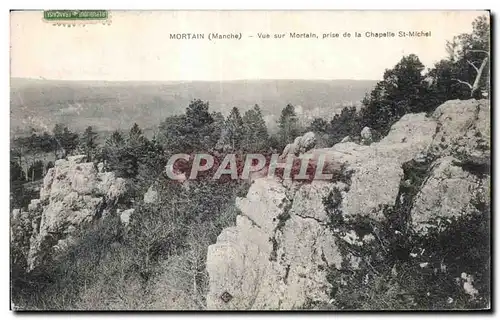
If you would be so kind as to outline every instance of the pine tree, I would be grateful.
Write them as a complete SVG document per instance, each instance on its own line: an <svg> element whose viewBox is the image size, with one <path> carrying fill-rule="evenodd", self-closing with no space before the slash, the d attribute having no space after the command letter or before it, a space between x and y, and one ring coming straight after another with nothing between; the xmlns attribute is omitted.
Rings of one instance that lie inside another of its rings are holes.
<svg viewBox="0 0 500 320"><path fill-rule="evenodd" d="M246 112L245 113L242 119L243 123L243 140L242 144L244 149L249 152L254 152L265 151L269 138L266 124L263 117L259 106L255 105L254 107Z"/></svg>
<svg viewBox="0 0 500 320"><path fill-rule="evenodd" d="M295 112L294 105L288 104L282 111L280 117L278 121L279 132L281 143L283 146L289 143L293 142L294 139L300 134L300 130L298 122L298 118Z"/></svg>
<svg viewBox="0 0 500 320"><path fill-rule="evenodd" d="M67 127L61 124L56 124L53 130L53 135L54 139L53 141L55 153L59 152L61 156L55 156L58 158L62 158L69 154L77 148L79 140L78 134L70 131Z"/></svg>
<svg viewBox="0 0 500 320"><path fill-rule="evenodd" d="M428 104L426 98L426 85L422 74L424 66L416 55L412 54L403 57L392 69L387 69L384 74L382 81L378 82L374 89L363 101L365 107L361 113L362 117L361 126L368 126L384 136L388 133L392 124L398 120L405 114L411 112L419 112L426 111Z"/></svg>
<svg viewBox="0 0 500 320"><path fill-rule="evenodd" d="M107 162L108 169L113 171L120 177L129 178L134 177L137 173L137 158L133 151L126 143L123 137L119 131L114 131L111 136L107 139L105 143L104 154L104 158Z"/></svg>
<svg viewBox="0 0 500 320"><path fill-rule="evenodd" d="M133 143L139 143L143 138L143 133L137 123L134 123L134 124L130 130L129 133L129 143L135 144Z"/></svg>
<svg viewBox="0 0 500 320"><path fill-rule="evenodd" d="M84 132L80 140L80 149L84 152L87 157L87 161L92 161L94 160L97 147L98 146L97 141L98 134L94 132L91 126L88 126Z"/></svg>
<svg viewBox="0 0 500 320"><path fill-rule="evenodd" d="M241 142L243 138L243 121L240 114L239 109L234 106L227 118L225 124L225 131L227 140L230 146L231 150L239 150L241 146Z"/></svg>

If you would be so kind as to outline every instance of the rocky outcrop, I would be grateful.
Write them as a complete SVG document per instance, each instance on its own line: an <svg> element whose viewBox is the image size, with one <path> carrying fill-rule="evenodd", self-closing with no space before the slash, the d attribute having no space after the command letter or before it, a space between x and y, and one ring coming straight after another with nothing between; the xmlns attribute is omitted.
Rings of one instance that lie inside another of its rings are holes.
<svg viewBox="0 0 500 320"><path fill-rule="evenodd" d="M307 186L308 190L296 191L297 195L302 201L293 202L294 196L293 190L274 180L257 179L252 186L247 197L239 199L237 205L244 214L237 217L236 226L224 230L218 238L216 244L209 247L208 254L207 269L210 275L210 292L207 298L208 309L289 309L300 306L310 298L327 300L328 284L323 281L329 266L340 267L341 257L332 235L324 226L327 221L325 216L314 216L315 211L320 212L317 199L303 198L310 192L319 195L328 193L332 187L319 181Z"/></svg>
<svg viewBox="0 0 500 320"><path fill-rule="evenodd" d="M359 234L354 230L342 230L337 223L339 216L344 221L367 219L367 221L382 222L386 220L385 209L397 207L402 210L399 214L410 214L411 226L419 232L433 226L436 220L470 213L476 201L489 201L489 173L490 127L489 100L449 101L437 108L433 115L419 114L407 114L393 125L388 135L379 142L363 145L352 142L340 143L330 148L310 150L316 154L324 153L331 159L341 164L341 172L331 181L314 181L309 184L263 178L255 180L246 197L238 199L236 203L241 212L234 227L224 229L213 246L208 247L207 268L210 277L207 304L208 309L286 309L301 308L312 303L329 303L332 283L328 271L359 267L360 258L343 249L345 244L362 246L376 239L374 233ZM409 164L419 167L420 171L413 173Z"/></svg>
<svg viewBox="0 0 500 320"><path fill-rule="evenodd" d="M287 145L280 156L281 159L285 159L289 155L293 155L297 156L306 152L312 149L316 144L316 138L314 132L308 132L303 135L296 138L293 143Z"/></svg>
<svg viewBox="0 0 500 320"><path fill-rule="evenodd" d="M126 185L123 179L115 177L114 173L108 172L98 172L94 164L85 162L85 156L74 156L67 159L60 159L55 162L55 166L48 171L44 179L39 198L31 201L26 212L20 212L15 215L31 219L31 229L22 231L30 235L29 245L25 246L27 266L29 272L50 258L58 251L72 243L74 234L87 224L106 215L126 192ZM16 235L17 238L26 237L25 235Z"/></svg>

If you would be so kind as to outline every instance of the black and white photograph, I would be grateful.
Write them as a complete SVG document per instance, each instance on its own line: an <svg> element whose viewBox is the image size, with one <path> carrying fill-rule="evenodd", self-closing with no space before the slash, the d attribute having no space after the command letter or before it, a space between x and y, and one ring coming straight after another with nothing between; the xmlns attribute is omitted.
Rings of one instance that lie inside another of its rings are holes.
<svg viewBox="0 0 500 320"><path fill-rule="evenodd" d="M10 15L10 209L10 310L15 311L331 311L483 311L492 309L491 176L491 13L486 10L466 11L218 10L11 10Z"/></svg>

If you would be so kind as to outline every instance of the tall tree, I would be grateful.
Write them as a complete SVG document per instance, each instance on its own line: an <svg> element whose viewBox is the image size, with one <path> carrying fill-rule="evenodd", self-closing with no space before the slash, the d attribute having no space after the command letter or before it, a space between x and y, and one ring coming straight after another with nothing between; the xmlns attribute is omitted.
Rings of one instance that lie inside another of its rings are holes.
<svg viewBox="0 0 500 320"><path fill-rule="evenodd" d="M165 121L160 124L159 131L159 141L163 144L165 151L171 154L180 152L185 153L191 153L197 151L208 150L214 147L216 141L214 137L214 120L209 110L209 104L200 100L192 100L186 110L186 115L168 117Z"/></svg>
<svg viewBox="0 0 500 320"><path fill-rule="evenodd" d="M246 111L242 119L243 123L243 142L242 140L243 147L246 151L253 152L265 151L268 141L269 137L266 124L259 106L256 104L251 110Z"/></svg>
<svg viewBox="0 0 500 320"><path fill-rule="evenodd" d="M56 124L53 129L54 145L54 150L60 154L57 158L65 157L68 153L69 154L74 150L75 150L78 145L79 140L78 134L70 131L67 126L60 124Z"/></svg>
<svg viewBox="0 0 500 320"><path fill-rule="evenodd" d="M138 143L140 143L143 138L143 133L137 123L134 123L129 132L129 143L133 144Z"/></svg>
<svg viewBox="0 0 500 320"><path fill-rule="evenodd" d="M106 160L108 169L114 171L119 177L128 178L135 177L138 167L137 162L137 158L133 151L127 144L125 140L119 131L115 131L105 140L104 153L103 158Z"/></svg>
<svg viewBox="0 0 500 320"><path fill-rule="evenodd" d="M377 83L375 87L369 95L367 95L363 101L365 107L361 112L362 120L361 122L362 126L368 126L383 135L387 134L392 124L398 120L403 115L409 112L420 112L425 111L428 106L426 98L426 87L423 74L424 66L416 55L412 54L403 57L392 69L387 69L384 73L383 80Z"/></svg>
<svg viewBox="0 0 500 320"><path fill-rule="evenodd" d="M336 114L330 123L327 129L330 137L330 145L333 145L341 141L344 137L349 136L352 138L358 137L362 129L360 117L355 107L346 107L342 109L340 114Z"/></svg>
<svg viewBox="0 0 500 320"><path fill-rule="evenodd" d="M295 112L294 105L288 104L282 111L280 117L278 121L279 133L282 145L284 145L291 142L300 134L300 130L298 122L298 118Z"/></svg>
<svg viewBox="0 0 500 320"><path fill-rule="evenodd" d="M96 153L97 145L98 147L97 140L98 135L95 131L94 133L92 126L88 126L85 130L80 140L80 148L84 153L87 157L87 161L93 161Z"/></svg>
<svg viewBox="0 0 500 320"><path fill-rule="evenodd" d="M233 107L225 122L225 127L224 125L225 133L225 137L232 151L241 149L240 148L244 133L243 128L243 122L239 111L237 107Z"/></svg>
<svg viewBox="0 0 500 320"><path fill-rule="evenodd" d="M447 100L456 99L465 99L486 97L489 96L490 84L490 26L489 17L485 16L480 16L474 20L472 33L464 33L457 36L447 43L446 49L448 53L448 57L440 61L429 71L430 89L434 97L436 106L437 105Z"/></svg>

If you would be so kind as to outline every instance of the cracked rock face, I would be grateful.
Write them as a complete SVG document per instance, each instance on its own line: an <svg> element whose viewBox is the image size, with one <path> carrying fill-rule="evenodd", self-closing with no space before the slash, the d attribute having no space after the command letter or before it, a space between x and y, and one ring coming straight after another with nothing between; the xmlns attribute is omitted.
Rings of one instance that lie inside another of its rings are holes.
<svg viewBox="0 0 500 320"><path fill-rule="evenodd" d="M294 205L286 195L286 187L277 180L257 179L250 189L248 198L240 199L238 206L244 215L238 215L236 226L224 229L217 239L217 243L209 247L208 252L207 269L210 275L210 291L207 297L207 309L289 309L298 308L309 300L328 300L329 285L325 280L328 266L340 268L341 257L332 234L325 225L324 217L314 217L315 207L305 208L301 205ZM318 194L328 192L324 184L317 184L305 185L309 191ZM223 298L226 291L232 298L226 302Z"/></svg>
<svg viewBox="0 0 500 320"><path fill-rule="evenodd" d="M414 201L412 212L412 220L415 230L420 231L424 231L438 218L445 219L462 215L476 210L474 206L474 201L483 196L489 183L488 179L482 179L466 171L456 164L457 160L450 156L438 159L428 178Z"/></svg>
<svg viewBox="0 0 500 320"><path fill-rule="evenodd" d="M335 227L325 207L324 199L334 192L335 211L347 219L366 216L378 221L384 220L383 207L395 206L404 176L403 164L413 160L418 163L427 162L431 154L433 160L417 193L412 200L412 227L417 230L425 229L430 220L436 217L445 218L458 215L472 207L474 199L479 197L488 202L490 174L479 175L467 170L467 165L488 162L490 144L489 101L483 100L449 101L437 108L432 117L425 114L407 114L394 124L385 139L367 146L349 142L342 142L330 148L309 150L315 155L324 154L340 168L345 179L330 181L314 181L310 184L261 178L254 181L246 198L238 198L236 205L241 211L235 226L223 230L215 243L209 247L207 255L207 269L210 278L207 299L207 309L288 309L301 308L309 302L329 302L331 286L327 279L327 269L359 268L359 258L350 255L342 256L339 241L362 244L375 240L371 234L360 237L353 231L340 238L334 234Z"/></svg>
<svg viewBox="0 0 500 320"><path fill-rule="evenodd" d="M41 264L57 251L73 242L72 234L84 225L97 219L103 214L104 209L115 203L126 191L125 181L120 178L116 178L112 172L98 172L92 163L85 163L85 156L75 156L57 160L54 167L49 169L44 179L40 194L40 199L33 199L28 207L28 212L22 212L21 216L29 216L32 221L31 229L22 231L31 234L26 254L29 272Z"/></svg>

